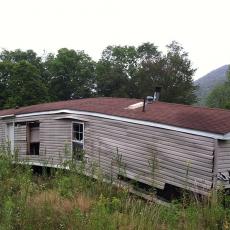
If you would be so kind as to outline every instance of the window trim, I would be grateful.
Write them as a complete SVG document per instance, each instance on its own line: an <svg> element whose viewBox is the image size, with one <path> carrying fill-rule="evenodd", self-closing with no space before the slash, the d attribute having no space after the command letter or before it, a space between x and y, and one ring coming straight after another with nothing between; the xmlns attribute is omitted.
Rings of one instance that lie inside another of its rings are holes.
<svg viewBox="0 0 230 230"><path fill-rule="evenodd" d="M83 148L82 149L84 152L85 146L84 141L85 137L84 139L85 131L85 126L84 122L78 121L80 122L76 121L72 121L71 124L71 154L73 157L73 142L77 143L82 144ZM82 141L74 140L73 137L73 125L75 124L82 124L83 126L83 137ZM79 162L81 162L80 160Z"/></svg>
<svg viewBox="0 0 230 230"><path fill-rule="evenodd" d="M84 130L85 126L84 128L84 122L82 122L72 121L71 132L71 141L74 142L83 144L83 150L84 148ZM75 124L82 124L83 126L83 137L82 141L76 140L73 139L73 125Z"/></svg>
<svg viewBox="0 0 230 230"><path fill-rule="evenodd" d="M27 134L26 134L27 150L27 155L32 156L40 156L40 142L41 144L40 139L40 126L41 122L38 120L34 120L36 121L30 121L26 122L26 130ZM33 127L29 127L31 126L29 125L33 123L37 123L38 125L39 131L38 129L39 135L39 142L31 142L31 128ZM34 143L39 143L39 145L38 154L31 154L31 144L36 144Z"/></svg>

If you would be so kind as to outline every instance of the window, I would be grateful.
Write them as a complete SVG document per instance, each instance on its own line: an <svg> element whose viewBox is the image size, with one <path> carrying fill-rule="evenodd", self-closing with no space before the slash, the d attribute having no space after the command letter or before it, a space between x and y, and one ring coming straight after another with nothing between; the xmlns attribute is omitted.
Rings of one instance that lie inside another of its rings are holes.
<svg viewBox="0 0 230 230"><path fill-rule="evenodd" d="M78 142L83 143L83 124L81 123L73 123L73 140L78 141Z"/></svg>
<svg viewBox="0 0 230 230"><path fill-rule="evenodd" d="M40 143L30 143L30 155L39 155L39 153Z"/></svg>
<svg viewBox="0 0 230 230"><path fill-rule="evenodd" d="M27 136L28 147L28 151L27 151L29 155L39 155L40 143L40 123L36 121L34 122L29 122L27 126L28 133Z"/></svg>
<svg viewBox="0 0 230 230"><path fill-rule="evenodd" d="M82 161L84 157L84 124L82 123L73 123L72 132L72 147L73 159L77 160L78 161Z"/></svg>

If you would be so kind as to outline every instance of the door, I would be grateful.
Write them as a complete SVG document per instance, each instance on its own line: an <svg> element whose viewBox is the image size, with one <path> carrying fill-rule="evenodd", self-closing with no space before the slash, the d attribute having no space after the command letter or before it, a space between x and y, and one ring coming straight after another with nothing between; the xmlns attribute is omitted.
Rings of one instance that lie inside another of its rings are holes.
<svg viewBox="0 0 230 230"><path fill-rule="evenodd" d="M13 123L9 123L7 124L6 137L7 145L9 149L9 150L13 155L14 151L14 125Z"/></svg>

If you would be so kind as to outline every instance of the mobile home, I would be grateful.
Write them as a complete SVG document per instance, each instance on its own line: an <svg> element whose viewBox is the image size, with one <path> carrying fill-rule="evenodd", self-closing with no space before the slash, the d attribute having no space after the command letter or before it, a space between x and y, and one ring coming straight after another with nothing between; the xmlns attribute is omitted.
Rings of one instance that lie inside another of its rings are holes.
<svg viewBox="0 0 230 230"><path fill-rule="evenodd" d="M146 101L146 103L138 99L116 98L90 98L41 104L0 111L0 139L3 147L8 143L13 155L17 150L18 160L35 165L48 165L56 167L65 161L73 159L77 162L85 161L89 168L96 164L102 171L105 176L123 179L131 179L163 190L167 184L181 188L185 188L201 194L206 194L214 187L222 183L225 188L230 188L230 111L159 102ZM126 172L122 178L120 167ZM79 154L80 150L84 150L84 154ZM121 164L117 163L118 157Z"/></svg>

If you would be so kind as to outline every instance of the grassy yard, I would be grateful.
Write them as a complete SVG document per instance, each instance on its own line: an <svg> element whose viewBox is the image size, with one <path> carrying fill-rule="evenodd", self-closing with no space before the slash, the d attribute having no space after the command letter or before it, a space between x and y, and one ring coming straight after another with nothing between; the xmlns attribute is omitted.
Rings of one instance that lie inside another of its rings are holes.
<svg viewBox="0 0 230 230"><path fill-rule="evenodd" d="M105 230L116 229L204 229L230 229L230 210L228 206L228 197L214 192L208 197L198 200L191 196L183 195L180 201L172 202L168 207L145 201L128 193L126 189L116 188L111 184L103 183L101 179L95 180L88 178L83 175L75 168L68 170L54 170L47 174L45 170L40 175L35 175L31 167L12 163L11 159L6 155L0 153L0 229L82 229Z"/></svg>

